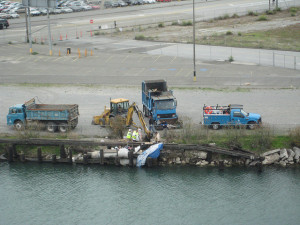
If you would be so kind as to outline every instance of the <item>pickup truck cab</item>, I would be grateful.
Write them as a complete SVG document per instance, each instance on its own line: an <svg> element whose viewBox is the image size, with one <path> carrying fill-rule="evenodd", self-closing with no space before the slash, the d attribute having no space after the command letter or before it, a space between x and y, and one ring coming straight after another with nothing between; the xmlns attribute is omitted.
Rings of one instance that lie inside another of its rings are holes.
<svg viewBox="0 0 300 225"><path fill-rule="evenodd" d="M262 123L261 115L254 113L248 113L243 110L243 105L235 105L231 104L227 106L208 106L204 105L203 110L203 124L206 125L210 126L212 129L216 130L222 127L223 126L237 126L244 125L249 129L255 129L255 128Z"/></svg>

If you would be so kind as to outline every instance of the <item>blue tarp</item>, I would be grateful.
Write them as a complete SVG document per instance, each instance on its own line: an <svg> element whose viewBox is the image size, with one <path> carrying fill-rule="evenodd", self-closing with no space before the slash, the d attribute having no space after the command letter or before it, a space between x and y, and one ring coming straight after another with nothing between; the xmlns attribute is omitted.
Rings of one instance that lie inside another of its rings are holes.
<svg viewBox="0 0 300 225"><path fill-rule="evenodd" d="M163 148L163 144L162 143L158 143L151 146L140 155L137 158L136 166L139 167L145 165L146 160L148 156L152 158L158 158L160 154L160 150Z"/></svg>

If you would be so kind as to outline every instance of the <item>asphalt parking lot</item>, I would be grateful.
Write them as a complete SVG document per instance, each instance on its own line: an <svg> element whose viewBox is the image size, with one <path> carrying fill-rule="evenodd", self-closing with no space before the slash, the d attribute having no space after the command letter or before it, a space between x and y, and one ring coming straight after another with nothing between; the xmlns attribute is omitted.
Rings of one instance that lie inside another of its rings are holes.
<svg viewBox="0 0 300 225"><path fill-rule="evenodd" d="M126 85L139 85L143 79L158 79L165 78L172 86L205 87L221 88L232 87L261 88L300 88L300 80L299 71L288 69L250 65L246 65L232 64L228 62L208 61L196 60L196 70L197 78L195 83L193 80L193 62L191 59L178 56L169 56L161 54L146 54L155 49L157 53L160 49L173 44L137 41L133 40L123 40L101 37L78 39L56 41L53 47L53 55L49 57L49 47L45 44L33 44L33 51L36 55L29 55L29 45L21 42L1 44L0 63L1 69L0 83L48 83L89 84ZM67 56L67 48L71 48L71 54ZM81 53L79 58L78 49ZM86 57L85 50L87 51Z"/></svg>

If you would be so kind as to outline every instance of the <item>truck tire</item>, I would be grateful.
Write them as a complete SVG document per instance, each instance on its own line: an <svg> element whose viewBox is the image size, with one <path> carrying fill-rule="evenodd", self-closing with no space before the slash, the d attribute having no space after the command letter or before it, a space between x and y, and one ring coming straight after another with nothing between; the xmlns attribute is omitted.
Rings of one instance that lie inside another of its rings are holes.
<svg viewBox="0 0 300 225"><path fill-rule="evenodd" d="M212 123L211 126L213 130L216 130L220 129L220 124L218 123Z"/></svg>
<svg viewBox="0 0 300 225"><path fill-rule="evenodd" d="M67 123L63 123L59 124L59 128L58 126L60 132L62 133L66 133L68 131L68 127L69 128Z"/></svg>
<svg viewBox="0 0 300 225"><path fill-rule="evenodd" d="M53 122L48 122L46 127L47 131L52 133L56 131L57 129L57 125Z"/></svg>
<svg viewBox="0 0 300 225"><path fill-rule="evenodd" d="M14 124L14 128L19 131L24 129L24 125L22 121L16 121Z"/></svg>
<svg viewBox="0 0 300 225"><path fill-rule="evenodd" d="M247 128L250 130L254 130L256 127L256 123L252 121L248 123Z"/></svg>

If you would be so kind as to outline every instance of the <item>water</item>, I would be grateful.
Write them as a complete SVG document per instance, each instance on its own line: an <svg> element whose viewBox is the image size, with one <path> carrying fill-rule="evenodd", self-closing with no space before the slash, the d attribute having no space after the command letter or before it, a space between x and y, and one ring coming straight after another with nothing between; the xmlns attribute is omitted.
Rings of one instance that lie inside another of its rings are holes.
<svg viewBox="0 0 300 225"><path fill-rule="evenodd" d="M258 173L255 169L233 168L228 168L221 172L216 168L177 167L145 168L140 169L109 166L55 165L49 164L30 164L14 163L10 165L2 162L0 166L0 225L27 224L156 224L288 224L299 224L300 214L300 168L266 168L263 173Z"/></svg>

